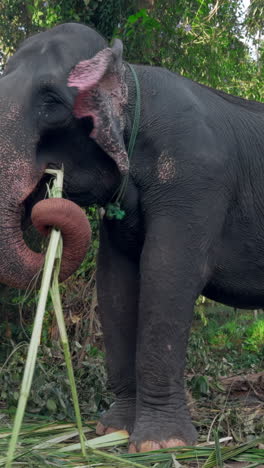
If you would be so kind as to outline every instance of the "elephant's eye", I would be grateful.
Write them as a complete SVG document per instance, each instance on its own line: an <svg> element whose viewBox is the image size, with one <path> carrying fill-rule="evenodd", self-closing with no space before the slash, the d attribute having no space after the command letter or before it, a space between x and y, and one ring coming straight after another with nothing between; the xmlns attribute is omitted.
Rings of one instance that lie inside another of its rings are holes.
<svg viewBox="0 0 264 468"><path fill-rule="evenodd" d="M41 100L38 107L38 115L40 126L48 127L51 126L64 126L68 124L71 117L71 114L68 108L62 100L56 94L50 93L44 93L46 94L41 96Z"/></svg>
<svg viewBox="0 0 264 468"><path fill-rule="evenodd" d="M55 109L60 106L67 108L67 107L63 100L57 94L50 92L46 93L44 93L41 100L43 106L48 108L49 106L50 108L54 107Z"/></svg>
<svg viewBox="0 0 264 468"><path fill-rule="evenodd" d="M54 94L48 94L44 96L43 97L43 103L46 104L62 104L62 101Z"/></svg>

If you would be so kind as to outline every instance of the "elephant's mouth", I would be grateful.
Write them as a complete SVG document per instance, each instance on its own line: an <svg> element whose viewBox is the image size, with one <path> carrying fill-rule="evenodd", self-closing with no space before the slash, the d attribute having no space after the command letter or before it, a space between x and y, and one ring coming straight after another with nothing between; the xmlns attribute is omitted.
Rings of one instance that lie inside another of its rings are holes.
<svg viewBox="0 0 264 468"><path fill-rule="evenodd" d="M47 198L48 187L52 179L52 176L48 174L44 174L37 184L33 191L29 195L23 202L21 206L21 227L22 231L26 230L32 225L31 214L33 208L35 204L42 200Z"/></svg>

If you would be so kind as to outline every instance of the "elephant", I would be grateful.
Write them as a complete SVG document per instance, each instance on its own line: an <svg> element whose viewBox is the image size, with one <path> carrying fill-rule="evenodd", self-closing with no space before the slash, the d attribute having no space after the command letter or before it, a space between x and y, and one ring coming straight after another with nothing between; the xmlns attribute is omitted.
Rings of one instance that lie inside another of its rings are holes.
<svg viewBox="0 0 264 468"><path fill-rule="evenodd" d="M115 396L115 402L97 424L97 434L104 434L119 429L126 429L130 435L129 452L137 452L195 443L197 435L187 407L184 386L184 373L186 350L195 301L199 294L228 305L244 308L262 308L264 304L263 270L264 264L264 104L236 97L195 82L163 68L141 65L130 65L123 59L122 42L116 39L111 46L95 29L76 23L67 23L37 34L25 40L8 62L0 82L1 173L0 282L25 288L36 272L37 261L32 265L28 247L21 242L21 219L24 212L30 217L42 196L46 180L45 169L64 166L65 175L64 196L81 207L93 205L101 206L100 243L97 264L97 282L99 310L103 328L109 384ZM56 225L56 214L48 224Z"/></svg>

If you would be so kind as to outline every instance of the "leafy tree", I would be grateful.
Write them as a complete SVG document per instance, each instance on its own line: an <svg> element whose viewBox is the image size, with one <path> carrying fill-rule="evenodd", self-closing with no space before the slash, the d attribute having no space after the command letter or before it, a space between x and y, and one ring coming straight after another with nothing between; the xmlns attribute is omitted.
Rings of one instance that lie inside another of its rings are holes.
<svg viewBox="0 0 264 468"><path fill-rule="evenodd" d="M118 35L124 41L126 58L133 62L164 66L205 84L239 95L258 100L264 99L263 81L261 64L264 56L263 46L259 38L263 32L263 0L252 0L245 22L248 36L254 39L258 32L258 61L251 57L243 39L243 25L241 21L242 0L223 0L214 4L209 0L137 0L110 0L106 2L102 0L2 0L0 7L0 46L3 64L7 58L24 38L38 31L46 29L63 22L76 21L92 25L109 39L114 35Z"/></svg>
<svg viewBox="0 0 264 468"><path fill-rule="evenodd" d="M124 0L107 0L107 2L100 0L3 0L0 4L0 62L4 65L8 56L14 52L22 40L35 33L52 27L61 23L75 21L94 26L108 39L112 38L114 30L117 26L120 20L135 12L137 8L137 1L131 2Z"/></svg>
<svg viewBox="0 0 264 468"><path fill-rule="evenodd" d="M247 45L243 42L243 30L241 22L241 0L236 0L217 2L214 7L209 0L180 0L176 2L169 0L156 0L154 7L150 10L143 9L131 16L119 26L117 33L124 39L129 58L135 62L164 66L205 84L239 95L258 100L264 98L263 80L257 74L257 63L250 55Z"/></svg>
<svg viewBox="0 0 264 468"><path fill-rule="evenodd" d="M246 20L246 24L248 31L252 34L263 36L264 34L264 5L263 0L251 0L250 5L247 11Z"/></svg>
<svg viewBox="0 0 264 468"><path fill-rule="evenodd" d="M251 0L250 6L249 6L246 17L245 24L247 30L248 36L252 38L253 43L256 48L256 52L258 67L258 71L261 76L263 81L264 55L264 5L263 0Z"/></svg>

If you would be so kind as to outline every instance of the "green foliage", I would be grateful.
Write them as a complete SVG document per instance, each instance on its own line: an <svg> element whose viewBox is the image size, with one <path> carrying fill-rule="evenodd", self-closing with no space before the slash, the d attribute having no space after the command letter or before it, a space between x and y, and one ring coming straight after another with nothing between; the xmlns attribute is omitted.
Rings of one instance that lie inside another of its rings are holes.
<svg viewBox="0 0 264 468"><path fill-rule="evenodd" d="M261 352L264 357L264 316L263 319L259 319L252 324L250 326L246 331L246 339L243 346L245 350L254 351L258 353Z"/></svg>
<svg viewBox="0 0 264 468"><path fill-rule="evenodd" d="M27 412L33 414L51 414L56 413L56 419L74 419L74 414L72 404L70 387L63 357L63 352L59 345L54 342L48 346L44 345L41 346L28 405L27 406ZM82 415L91 417L96 414L98 410L108 407L111 400L111 395L106 389L106 373L104 365L104 356L97 348L87 346L85 352L82 365L78 366L75 359L75 373L82 410ZM9 360L0 370L0 401L4 402L10 414L14 413L18 400L20 388L28 346L25 343L24 346L17 346ZM76 352L76 345L74 342L72 348L73 356Z"/></svg>
<svg viewBox="0 0 264 468"><path fill-rule="evenodd" d="M155 0L153 8L137 10L137 2L128 2L124 0L103 2L102 0L19 0L3 0L0 6L0 41L3 63L9 54L13 52L21 40L33 33L66 21L77 21L94 26L109 39L114 35L124 40L126 56L129 61L166 67L207 85L221 89L227 92L257 100L264 100L263 59L263 42L260 37L263 32L263 6L261 0L253 0L248 10L245 22L248 38L258 43L258 60L252 58L244 41L244 30L241 21L242 0L224 0L214 4L208 0Z"/></svg>
<svg viewBox="0 0 264 468"><path fill-rule="evenodd" d="M27 1L7 0L5 1L1 1L0 6L0 40L1 60L3 64L6 62L8 56L13 53L18 44L29 34L35 33L36 29L35 27L31 22L30 5Z"/></svg>
<svg viewBox="0 0 264 468"><path fill-rule="evenodd" d="M247 13L246 18L246 22L245 22L248 32L254 35L258 35L260 36L264 34L264 7L263 0L251 0Z"/></svg>
<svg viewBox="0 0 264 468"><path fill-rule="evenodd" d="M206 298L203 296L199 296L197 300L196 301L196 305L194 310L196 315L201 318L200 319L205 327L208 323L208 320L206 316Z"/></svg>
<svg viewBox="0 0 264 468"><path fill-rule="evenodd" d="M207 376L199 375L192 377L190 384L192 392L192 395L196 398L201 398L199 397L205 396L209 394L209 382Z"/></svg>
<svg viewBox="0 0 264 468"><path fill-rule="evenodd" d="M189 382L194 397L199 398L210 395L216 390L220 391L216 380L221 376L231 375L242 372L257 372L263 369L264 357L263 335L264 325L264 316L260 316L258 320L254 320L253 312L237 313L220 305L211 306L206 303L204 312L208 321L206 327L198 314L194 322L189 341L186 371L192 376ZM50 336L54 333L51 313L47 318L46 327L46 335L40 350L36 371L27 412L34 414L55 414L57 419L73 418L73 413L70 390L65 367L62 350L56 340ZM80 320L85 320L85 325L81 324L83 330L81 334L82 340L76 334L75 329L80 323L70 324L67 318L67 305L65 309L66 320L71 340L72 355L75 373L83 414L89 417L100 409L105 409L112 400L112 396L107 389L106 382L106 375L101 340L94 341L97 333L94 327L93 336L89 336L89 320L84 315L80 315ZM12 338L3 338L0 347L0 402L4 403L12 413L16 405L28 346L21 329L12 324ZM31 319L28 319L27 333L30 333ZM0 335L4 336L4 324Z"/></svg>
<svg viewBox="0 0 264 468"><path fill-rule="evenodd" d="M242 371L247 372L256 372L263 368L264 360L264 316L260 316L256 322L252 312L245 312L236 313L222 305L218 304L213 307L207 304L204 312L208 321L205 327L198 315L194 323L193 330L190 337L188 351L187 370L193 372L197 375L219 376ZM225 310L228 309L228 317Z"/></svg>
<svg viewBox="0 0 264 468"><path fill-rule="evenodd" d="M243 29L240 24L241 2L237 0L218 2L213 9L211 1L199 0L178 1L164 0L157 0L152 10L143 9L136 14L132 15L124 22L119 25L116 32L124 41L129 59L135 62L166 67L204 84L241 96L258 100L264 99L264 91L263 78L257 62L250 56L249 51L243 40Z"/></svg>
<svg viewBox="0 0 264 468"><path fill-rule="evenodd" d="M92 237L91 244L84 260L82 264L75 274L74 278L82 277L88 279L94 274L96 266L96 258L98 250L99 244L99 216L97 207L89 207L86 211L91 226L92 232Z"/></svg>
<svg viewBox="0 0 264 468"><path fill-rule="evenodd" d="M125 0L109 0L106 2L102 0L2 0L0 4L0 64L4 65L9 55L13 53L21 42L30 35L50 28L58 24L68 22L79 22L93 26L109 39L113 37L113 32L121 18L126 17L128 12L134 11L134 7L130 7Z"/></svg>

